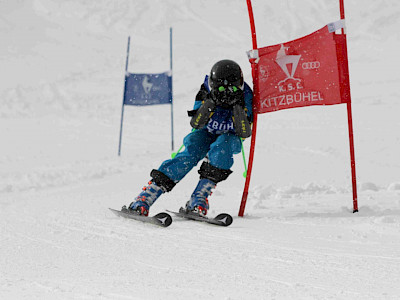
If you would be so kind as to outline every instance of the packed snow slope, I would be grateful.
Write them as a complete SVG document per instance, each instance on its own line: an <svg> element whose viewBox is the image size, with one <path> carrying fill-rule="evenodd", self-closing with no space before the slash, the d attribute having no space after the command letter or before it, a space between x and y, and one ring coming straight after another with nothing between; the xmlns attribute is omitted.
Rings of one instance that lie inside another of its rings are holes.
<svg viewBox="0 0 400 300"><path fill-rule="evenodd" d="M129 72L163 72L169 69L169 28L173 26L175 151L191 128L185 112L191 109L196 92L214 62L226 58L236 60L242 67L247 81L251 85L250 67L245 52L252 48L246 0L151 0L91 1L17 0L0 2L0 138L0 299L400 299L400 110L399 91L400 1L381 0L345 1L346 9L357 175L360 211L353 215L346 109L344 105L292 109L260 116L254 165L249 197L244 219L237 216L244 184L243 163L238 154L231 178L219 184L210 201L210 216L224 211L235 216L233 225L223 228L177 219L166 229L114 217L108 210L131 202L148 180L150 171L170 156L170 106L125 107L122 155L117 156L127 39L131 35ZM301 37L339 18L338 0L270 1L253 0L259 46L267 46ZM169 193L160 198L150 212L179 209L188 199L198 180L198 173L194 169ZM245 150L248 155L250 142L245 141Z"/></svg>

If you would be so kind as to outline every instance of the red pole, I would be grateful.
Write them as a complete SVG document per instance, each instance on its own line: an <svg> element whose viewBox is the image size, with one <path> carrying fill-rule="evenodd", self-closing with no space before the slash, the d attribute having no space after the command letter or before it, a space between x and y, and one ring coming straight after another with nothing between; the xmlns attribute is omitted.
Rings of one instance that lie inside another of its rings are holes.
<svg viewBox="0 0 400 300"><path fill-rule="evenodd" d="M352 114L351 103L349 102L348 101L347 106L348 122L349 134L350 148L351 166L352 180L353 200L353 213L358 212L357 188L356 175L355 159L354 142L353 135Z"/></svg>
<svg viewBox="0 0 400 300"><path fill-rule="evenodd" d="M353 128L352 119L352 114L351 99L347 103L348 126L349 134L350 155L351 163L352 184L353 198L353 213L358 212L357 188L356 175L355 159L354 142ZM345 63L347 64L347 69L348 71L347 48L347 42L345 33L343 28L341 33L345 36L344 43L344 50L346 54L346 59ZM345 19L344 4L344 0L340 0L340 13L341 19Z"/></svg>
<svg viewBox="0 0 400 300"><path fill-rule="evenodd" d="M258 90L259 92L258 83L258 65L255 58L251 60L253 83L253 90L254 94L253 99L253 122L251 142L250 152L249 157L247 174L245 184L238 216L243 217L248 195L253 163L255 146L256 139L257 117L258 117L257 110L257 104L259 97ZM255 26L251 0L246 0L247 4L250 22L252 39L253 49L257 49L257 43Z"/></svg>
<svg viewBox="0 0 400 300"><path fill-rule="evenodd" d="M339 0L340 2L340 13L341 19L345 19L344 4L344 0ZM342 28L342 32L343 34L343 30Z"/></svg>

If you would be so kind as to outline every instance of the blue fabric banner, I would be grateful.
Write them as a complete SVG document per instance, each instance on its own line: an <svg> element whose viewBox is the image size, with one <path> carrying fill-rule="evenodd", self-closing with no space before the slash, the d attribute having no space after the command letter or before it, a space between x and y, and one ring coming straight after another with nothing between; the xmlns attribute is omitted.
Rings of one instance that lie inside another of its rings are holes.
<svg viewBox="0 0 400 300"><path fill-rule="evenodd" d="M169 71L164 73L156 74L143 74L127 73L126 77L126 81L124 99L124 105L136 105L141 106L145 105L168 104L172 103L172 78L169 74Z"/></svg>

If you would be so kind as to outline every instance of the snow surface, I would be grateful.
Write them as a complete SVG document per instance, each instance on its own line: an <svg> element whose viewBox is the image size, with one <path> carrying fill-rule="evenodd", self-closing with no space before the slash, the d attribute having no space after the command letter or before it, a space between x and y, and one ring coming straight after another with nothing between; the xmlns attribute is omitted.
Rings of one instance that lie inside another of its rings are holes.
<svg viewBox="0 0 400 300"><path fill-rule="evenodd" d="M168 106L126 107L122 157L117 155L127 36L131 36L130 72L163 72L169 68L169 27L173 26L174 44L175 149L190 130L186 110L191 109L195 93L214 62L228 57L241 63L247 81L251 83L250 68L245 52L252 47L245 0L149 0L93 1L16 0L0 2L0 138L0 299L400 299L400 118L399 85L400 1L381 0L345 1L346 9L360 213L353 214L346 109L345 105L293 109L260 116L253 174L245 218L235 217L231 227L223 228L175 219L172 225L165 229L117 218L106 209L129 204L149 178L149 172L170 155L170 112ZM307 34L339 18L338 1L269 1L253 0L259 47L290 40ZM237 216L244 184L243 163L238 154L230 179L220 184L210 200L210 216L224 211ZM177 209L187 201L198 179L194 169L172 192L165 195L152 208L153 213L167 209ZM250 142L246 141L245 150L248 155Z"/></svg>

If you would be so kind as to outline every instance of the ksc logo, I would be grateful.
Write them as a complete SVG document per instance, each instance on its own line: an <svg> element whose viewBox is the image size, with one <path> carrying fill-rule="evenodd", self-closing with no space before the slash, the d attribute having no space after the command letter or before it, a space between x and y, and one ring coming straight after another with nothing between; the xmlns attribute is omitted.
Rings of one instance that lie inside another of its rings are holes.
<svg viewBox="0 0 400 300"><path fill-rule="evenodd" d="M301 81L301 79L297 78L294 77L301 55L290 55L286 54L286 50L290 49L288 48L290 47L286 47L282 44L281 43L281 48L277 51L276 62L280 67L285 74L286 78L278 83L278 85L284 84L288 79L291 79L297 81Z"/></svg>

